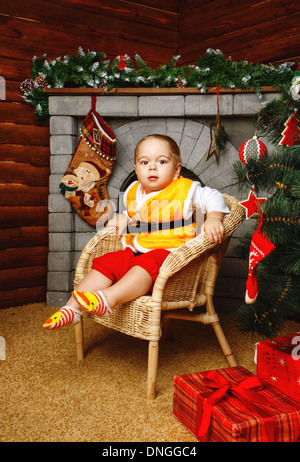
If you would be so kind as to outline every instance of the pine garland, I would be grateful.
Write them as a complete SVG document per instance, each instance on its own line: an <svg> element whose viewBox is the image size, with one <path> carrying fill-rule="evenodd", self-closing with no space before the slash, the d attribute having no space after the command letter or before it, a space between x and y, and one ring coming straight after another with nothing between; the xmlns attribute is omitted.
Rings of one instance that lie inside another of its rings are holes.
<svg viewBox="0 0 300 462"><path fill-rule="evenodd" d="M134 62L127 54L118 56L111 62L107 60L105 52L86 51L79 47L77 55L68 55L49 61L45 54L39 58L34 56L32 62L32 78L22 82L21 88L24 93L23 97L26 102L34 107L37 120L41 123L47 122L49 117L48 110L48 97L43 91L43 87L54 88L70 88L74 87L103 88L108 91L114 88L135 87L160 88L189 87L198 88L203 94L211 87L219 86L221 88L238 88L245 90L253 87L258 96L261 97L261 86L269 86L280 87L291 82L293 75L291 68L294 63L284 63L277 66L261 64L253 64L246 61L236 62L232 61L230 57L225 59L222 52L218 50L208 49L203 57L196 60L194 64L185 66L178 66L179 56L175 56L165 64L156 68L150 68L139 55L135 55Z"/></svg>

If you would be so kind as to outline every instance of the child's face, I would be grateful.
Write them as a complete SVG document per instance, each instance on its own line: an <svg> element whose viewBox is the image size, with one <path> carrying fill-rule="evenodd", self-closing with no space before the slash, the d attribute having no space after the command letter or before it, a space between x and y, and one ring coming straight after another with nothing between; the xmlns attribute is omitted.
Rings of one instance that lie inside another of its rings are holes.
<svg viewBox="0 0 300 462"><path fill-rule="evenodd" d="M169 143L167 141L154 138L150 138L143 141L140 145L136 154L136 160L134 166L138 180L148 192L158 191L164 188L173 181L174 178L179 176L181 164L177 163L170 149Z"/></svg>

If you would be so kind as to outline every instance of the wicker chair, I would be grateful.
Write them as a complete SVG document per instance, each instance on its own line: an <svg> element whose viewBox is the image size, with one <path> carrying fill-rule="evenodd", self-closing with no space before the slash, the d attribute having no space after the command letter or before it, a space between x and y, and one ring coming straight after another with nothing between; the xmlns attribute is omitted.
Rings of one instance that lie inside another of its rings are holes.
<svg viewBox="0 0 300 462"><path fill-rule="evenodd" d="M162 323L170 318L187 319L212 325L228 363L232 367L237 364L221 327L213 305L213 296L215 284L220 266L231 236L244 220L244 209L234 197L223 194L227 204L232 214L224 219L225 234L221 244L211 244L206 235L200 235L184 244L168 255L161 268L151 295L142 296L130 302L117 306L109 317L103 319L83 313L83 315L93 319L97 322L108 327L129 335L149 341L148 364L147 397L151 399L155 398L158 355L158 345L162 330ZM74 284L75 288L91 268L93 258L122 248L120 241L115 237L115 228L105 228L94 236L88 243L82 252L76 268ZM82 321L75 327L75 331L78 359L83 361L83 326ZM206 310L202 313L193 313L193 308L206 305Z"/></svg>

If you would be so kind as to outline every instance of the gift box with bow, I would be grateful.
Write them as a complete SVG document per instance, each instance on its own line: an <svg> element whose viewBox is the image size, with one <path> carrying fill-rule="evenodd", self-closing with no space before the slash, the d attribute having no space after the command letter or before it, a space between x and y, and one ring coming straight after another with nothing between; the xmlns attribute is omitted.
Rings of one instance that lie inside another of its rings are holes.
<svg viewBox="0 0 300 462"><path fill-rule="evenodd" d="M300 436L300 404L262 380L241 366L230 368L182 375L174 377L174 393L173 412L175 417L186 426L188 430L196 436L199 441L214 442L288 442L297 441Z"/></svg>
<svg viewBox="0 0 300 462"><path fill-rule="evenodd" d="M256 352L255 359L257 366L256 372L258 377L272 385L300 403L300 332L298 334L275 338L270 340L265 340L256 344Z"/></svg>

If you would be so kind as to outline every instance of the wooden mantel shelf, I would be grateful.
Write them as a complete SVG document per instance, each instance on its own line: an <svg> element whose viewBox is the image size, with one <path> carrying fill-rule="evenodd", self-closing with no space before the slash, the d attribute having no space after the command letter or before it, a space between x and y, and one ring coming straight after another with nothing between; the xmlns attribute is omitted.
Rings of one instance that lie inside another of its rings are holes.
<svg viewBox="0 0 300 462"><path fill-rule="evenodd" d="M128 95L126 96L163 95L192 95L213 94L217 93L217 87L210 87L205 93L201 93L201 91L195 87L175 88L142 88L117 88L107 91L100 88L44 88L44 92L50 96L57 96L61 95L76 96L101 95L110 96L121 96ZM220 93L224 94L249 93L253 93L255 92L253 88L247 90L237 89L224 89L220 88ZM262 93L274 93L278 92L277 87L265 86L260 88Z"/></svg>

